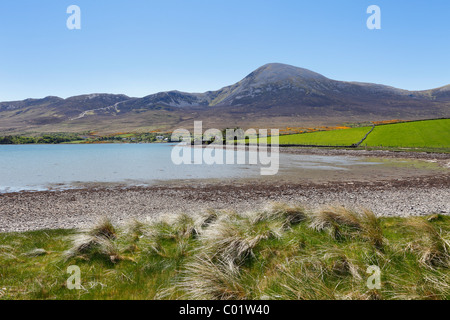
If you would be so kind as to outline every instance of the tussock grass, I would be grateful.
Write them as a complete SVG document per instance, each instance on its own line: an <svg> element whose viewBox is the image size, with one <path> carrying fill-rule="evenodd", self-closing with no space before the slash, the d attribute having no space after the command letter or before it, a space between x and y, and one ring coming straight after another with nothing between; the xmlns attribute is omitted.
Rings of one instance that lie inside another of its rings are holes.
<svg viewBox="0 0 450 320"><path fill-rule="evenodd" d="M76 257L86 260L98 258L102 259L105 258L114 263L122 259L121 250L117 241L117 232L111 221L105 218L103 218L90 230L82 232L71 237L72 247L65 252L65 260Z"/></svg>
<svg viewBox="0 0 450 320"><path fill-rule="evenodd" d="M175 284L177 288L185 293L184 297L191 299L214 300L242 300L248 298L242 280L243 276L238 266L230 260L226 261L219 259L212 259L208 254L198 254L192 261L188 263L182 274L182 278Z"/></svg>
<svg viewBox="0 0 450 320"><path fill-rule="evenodd" d="M308 212L303 206L299 205L290 205L283 203L275 202L270 205L267 209L261 212L257 212L255 216L260 217L260 221L267 220L276 220L282 222L284 227L289 227L291 226L307 220L308 218Z"/></svg>
<svg viewBox="0 0 450 320"><path fill-rule="evenodd" d="M211 210L194 214L165 215L148 222L132 221L123 226L117 226L105 218L86 231L53 230L22 233L0 234L0 280L2 291L0 299L234 299L450 299L449 244L450 216L434 216L418 218L379 218L368 210L351 210L341 207L329 207L314 211L305 210L303 206L275 203L262 210L247 212L219 211ZM69 265L78 265L82 273L82 290L69 290L64 286L68 276L66 270ZM378 266L381 271L381 289L368 288L368 266Z"/></svg>
<svg viewBox="0 0 450 320"><path fill-rule="evenodd" d="M318 231L329 229L333 229L333 234L335 233L334 229L339 227L346 226L355 230L361 230L361 225L360 220L357 213L353 211L345 209L344 207L332 207L320 211L312 215L312 220L310 226L314 229Z"/></svg>
<svg viewBox="0 0 450 320"><path fill-rule="evenodd" d="M358 236L374 245L378 249L382 249L384 240L381 226L378 219L372 211L364 210L358 212L341 207L332 207L320 211L312 215L310 227L318 231L326 230L337 240Z"/></svg>
<svg viewBox="0 0 450 320"><path fill-rule="evenodd" d="M247 213L240 215L233 213L225 213L208 227L202 234L201 239L203 245L201 250L209 253L213 256L227 262L240 264L249 256L254 256L253 249L260 241L281 236L283 226L281 222L273 219L269 215L257 213Z"/></svg>
<svg viewBox="0 0 450 320"><path fill-rule="evenodd" d="M98 223L88 232L89 235L95 237L109 239L113 240L117 238L117 233L116 229L112 223L108 218L104 217L102 217Z"/></svg>
<svg viewBox="0 0 450 320"><path fill-rule="evenodd" d="M423 219L415 218L417 219L412 219L406 222L406 225L413 228L418 238L417 240L410 242L409 246L411 250L417 253L420 257L420 263L431 268L438 266L450 267L450 238L447 231L445 237L443 231L438 229L429 222Z"/></svg>

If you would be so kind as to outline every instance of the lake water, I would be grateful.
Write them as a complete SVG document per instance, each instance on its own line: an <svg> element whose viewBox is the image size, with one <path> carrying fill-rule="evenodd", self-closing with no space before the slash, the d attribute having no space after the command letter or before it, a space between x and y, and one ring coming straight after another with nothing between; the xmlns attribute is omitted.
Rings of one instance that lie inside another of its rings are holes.
<svg viewBox="0 0 450 320"><path fill-rule="evenodd" d="M157 182L182 179L216 179L256 177L260 175L260 165L188 165L184 164L178 165L173 164L170 156L174 145L166 144L99 144L91 145L84 144L80 145L0 145L0 193L30 190L46 190L54 188L68 188L85 184L116 183L130 185L149 185ZM280 170L297 167L314 170L347 170L348 166L361 163L359 158L332 156L294 155L280 154ZM248 156L248 152L238 151ZM203 152L200 148L194 152Z"/></svg>

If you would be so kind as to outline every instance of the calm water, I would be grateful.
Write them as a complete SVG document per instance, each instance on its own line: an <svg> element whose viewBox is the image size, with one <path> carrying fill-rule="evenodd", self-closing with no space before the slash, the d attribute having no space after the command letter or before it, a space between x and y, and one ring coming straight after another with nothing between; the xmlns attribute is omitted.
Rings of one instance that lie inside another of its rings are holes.
<svg viewBox="0 0 450 320"><path fill-rule="evenodd" d="M260 167L256 165L176 165L172 163L171 158L172 146L168 144L103 144L96 145L0 145L0 192L12 192L26 190L45 190L51 188L66 188L91 183L123 183L129 185L146 185L161 181L181 179L213 179L247 177L255 177L260 175ZM317 169L326 170L346 170L345 166L357 164L360 159L344 157L298 156L281 154L280 159L280 168L299 167L313 170Z"/></svg>

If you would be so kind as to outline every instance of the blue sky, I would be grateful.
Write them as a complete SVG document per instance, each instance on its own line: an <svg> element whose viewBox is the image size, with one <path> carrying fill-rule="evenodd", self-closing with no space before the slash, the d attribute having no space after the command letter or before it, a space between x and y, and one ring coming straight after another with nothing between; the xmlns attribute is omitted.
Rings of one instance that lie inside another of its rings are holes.
<svg viewBox="0 0 450 320"><path fill-rule="evenodd" d="M301 1L297 0L96 0L1 0L0 8L0 101L42 97L50 95L65 97L93 92L118 93L139 97L157 92L175 89L190 92L201 92L218 89L236 82L261 65L271 62L281 62L313 70L333 79L380 83L411 90L439 87L450 83L450 0L415 1L411 0L328 0ZM370 30L366 28L367 7L373 4L380 6L382 15L381 30ZM81 8L82 30L67 30L67 7L74 4Z"/></svg>

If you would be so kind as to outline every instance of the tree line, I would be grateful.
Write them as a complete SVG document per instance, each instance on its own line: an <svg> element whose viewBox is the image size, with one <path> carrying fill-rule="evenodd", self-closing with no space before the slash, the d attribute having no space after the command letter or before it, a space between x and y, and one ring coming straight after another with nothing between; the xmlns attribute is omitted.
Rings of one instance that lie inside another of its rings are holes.
<svg viewBox="0 0 450 320"><path fill-rule="evenodd" d="M77 141L83 139L81 137L75 134L46 134L44 135L35 137L27 136L12 135L0 137L0 144L47 144L57 144L67 142Z"/></svg>

